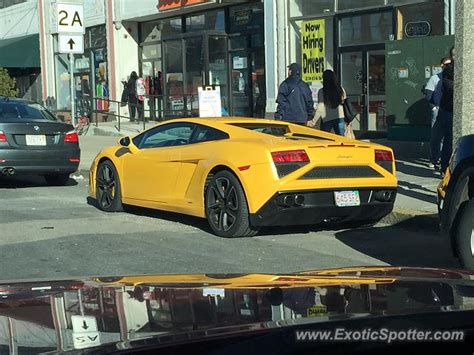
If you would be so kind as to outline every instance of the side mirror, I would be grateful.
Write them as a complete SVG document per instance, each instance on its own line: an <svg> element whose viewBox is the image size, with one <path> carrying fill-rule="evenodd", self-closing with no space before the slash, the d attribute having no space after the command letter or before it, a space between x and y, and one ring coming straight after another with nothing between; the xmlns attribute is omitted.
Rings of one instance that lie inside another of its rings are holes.
<svg viewBox="0 0 474 355"><path fill-rule="evenodd" d="M124 137L119 140L119 144L124 147L128 147L130 145L131 141L131 140L129 136L126 136Z"/></svg>

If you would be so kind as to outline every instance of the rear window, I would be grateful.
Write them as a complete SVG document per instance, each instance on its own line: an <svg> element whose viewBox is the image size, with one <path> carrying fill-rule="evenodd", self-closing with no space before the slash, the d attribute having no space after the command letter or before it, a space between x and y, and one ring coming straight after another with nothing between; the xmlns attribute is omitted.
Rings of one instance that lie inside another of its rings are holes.
<svg viewBox="0 0 474 355"><path fill-rule="evenodd" d="M290 132L289 128L285 125L275 124L271 124L249 123L231 123L231 125L251 130L258 132L275 136L282 137L286 135L286 134Z"/></svg>
<svg viewBox="0 0 474 355"><path fill-rule="evenodd" d="M53 121L58 121L58 119L44 108L44 107L36 103L30 103L26 102L2 100L0 103L0 120L5 119L11 120L14 119L35 119Z"/></svg>

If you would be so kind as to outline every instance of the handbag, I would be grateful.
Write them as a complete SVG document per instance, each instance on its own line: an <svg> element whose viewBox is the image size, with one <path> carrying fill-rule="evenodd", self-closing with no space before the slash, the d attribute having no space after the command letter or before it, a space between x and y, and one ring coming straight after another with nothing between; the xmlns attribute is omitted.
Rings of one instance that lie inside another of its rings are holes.
<svg viewBox="0 0 474 355"><path fill-rule="evenodd" d="M355 135L353 130L351 122L346 124L345 134L345 138L351 139L355 139Z"/></svg>
<svg viewBox="0 0 474 355"><path fill-rule="evenodd" d="M346 123L348 124L351 123L358 114L358 113L354 107L349 101L347 98L346 98L343 103L344 118Z"/></svg>

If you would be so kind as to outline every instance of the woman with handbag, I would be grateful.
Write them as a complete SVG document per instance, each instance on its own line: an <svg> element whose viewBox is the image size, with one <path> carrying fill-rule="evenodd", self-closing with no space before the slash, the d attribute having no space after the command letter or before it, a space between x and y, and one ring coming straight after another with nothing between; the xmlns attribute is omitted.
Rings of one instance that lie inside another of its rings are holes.
<svg viewBox="0 0 474 355"><path fill-rule="evenodd" d="M346 98L346 94L343 88L339 84L335 73L331 70L325 70L323 73L323 88L318 91L318 103L315 116L312 120L308 122L308 126L314 126L312 121L316 122L321 118L321 130L328 132L333 130L335 134L343 136L345 135L346 125L343 105Z"/></svg>

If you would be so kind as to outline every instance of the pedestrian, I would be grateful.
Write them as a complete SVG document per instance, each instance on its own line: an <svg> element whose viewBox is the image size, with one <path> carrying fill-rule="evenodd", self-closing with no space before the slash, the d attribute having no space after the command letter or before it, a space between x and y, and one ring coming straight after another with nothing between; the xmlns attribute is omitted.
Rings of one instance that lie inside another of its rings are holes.
<svg viewBox="0 0 474 355"><path fill-rule="evenodd" d="M425 97L429 104L431 111L431 130L430 151L431 149L430 167L440 169L440 160L441 144L444 137L444 134L441 123L437 120L442 93L442 71L451 61L451 57L445 57L440 60L441 72L432 75L425 86Z"/></svg>
<svg viewBox="0 0 474 355"><path fill-rule="evenodd" d="M325 70L323 73L323 87L318 92L318 103L315 116L313 120L314 121L321 119L321 130L328 132L333 130L335 134L345 136L346 126L343 103L346 98L345 90L340 85L333 70Z"/></svg>
<svg viewBox="0 0 474 355"><path fill-rule="evenodd" d="M443 68L442 79L442 93L440 101L439 111L437 120L439 120L441 126L440 128L444 135L444 140L441 155L441 171L443 175L449 165L449 161L452 153L453 137L453 100L454 78L454 47L450 49L451 62Z"/></svg>
<svg viewBox="0 0 474 355"><path fill-rule="evenodd" d="M301 70L301 65L297 63L293 63L288 66L288 78L283 81L280 85L276 102L278 105L274 116L276 120L280 120L301 125L306 125L308 121L314 117L314 103L309 85L300 78Z"/></svg>
<svg viewBox="0 0 474 355"><path fill-rule="evenodd" d="M134 122L135 120L138 104L137 92L136 88L136 84L138 77L137 73L133 70L130 75L129 79L127 83L128 101L129 112L130 122Z"/></svg>

